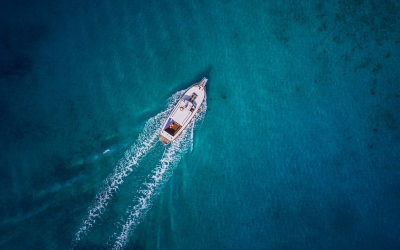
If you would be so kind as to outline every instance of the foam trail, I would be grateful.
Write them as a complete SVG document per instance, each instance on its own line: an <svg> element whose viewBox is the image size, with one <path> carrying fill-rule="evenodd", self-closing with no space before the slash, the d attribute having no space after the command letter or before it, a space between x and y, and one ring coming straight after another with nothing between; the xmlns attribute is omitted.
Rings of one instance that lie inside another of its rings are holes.
<svg viewBox="0 0 400 250"><path fill-rule="evenodd" d="M203 119L207 109L206 100L202 104L202 110L188 128L183 132L182 136L174 141L165 151L159 164L148 179L150 180L144 184L144 189L139 191L139 197L135 206L127 211L128 217L122 228L120 235L116 237L116 241L114 244L113 249L118 250L123 248L127 244L130 235L135 228L140 222L152 205L152 201L162 187L164 183L166 183L171 175L174 168L179 162L184 153L189 149L193 150L193 135L195 123Z"/></svg>
<svg viewBox="0 0 400 250"><path fill-rule="evenodd" d="M188 141L187 135L192 131L190 130L183 133L186 133L182 137L178 139L167 148L161 160L159 165L153 171L149 181L144 184L144 189L140 190L139 192L141 196L138 200L138 204L135 205L132 209L127 211L128 215L128 219L123 226L121 234L118 236L116 241L112 249L122 249L126 244L129 237L130 233L138 224L140 220L148 210L151 206L151 202L159 188L167 179L166 174L170 172L170 168L178 163L180 159L181 153L188 148Z"/></svg>
<svg viewBox="0 0 400 250"><path fill-rule="evenodd" d="M75 235L75 239L71 247L74 248L77 242L80 241L82 234L87 234L88 232L93 226L96 220L104 211L110 200L118 188L123 183L123 179L129 175L133 171L133 167L137 166L140 160L145 157L148 152L155 146L158 141L161 124L172 110L174 105L184 92L185 90L177 92L167 100L167 109L164 111L149 119L146 123L144 128L137 141L132 145L130 149L125 152L124 158L120 160L110 175L106 179L103 186L96 195L95 200L88 210L88 213L81 226Z"/></svg>

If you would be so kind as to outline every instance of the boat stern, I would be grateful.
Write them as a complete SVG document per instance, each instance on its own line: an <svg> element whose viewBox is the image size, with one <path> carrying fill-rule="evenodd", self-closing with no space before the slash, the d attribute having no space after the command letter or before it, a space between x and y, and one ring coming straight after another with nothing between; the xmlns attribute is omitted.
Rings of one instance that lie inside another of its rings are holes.
<svg viewBox="0 0 400 250"><path fill-rule="evenodd" d="M165 145L167 145L171 142L169 140L162 135L160 135L159 140Z"/></svg>

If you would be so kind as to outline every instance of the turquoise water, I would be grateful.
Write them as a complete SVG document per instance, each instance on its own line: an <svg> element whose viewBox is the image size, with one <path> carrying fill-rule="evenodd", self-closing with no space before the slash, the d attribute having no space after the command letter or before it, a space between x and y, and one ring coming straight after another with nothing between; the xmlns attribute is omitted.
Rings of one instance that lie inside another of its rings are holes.
<svg viewBox="0 0 400 250"><path fill-rule="evenodd" d="M24 1L3 2L0 11L0 165L0 249L118 249L118 245L127 249L400 249L399 179L400 145L400 71L400 4L396 1L285 1L281 2L228 0L212 1L42 1L35 3ZM174 149L149 140L177 94L204 76L208 77L206 109Z"/></svg>

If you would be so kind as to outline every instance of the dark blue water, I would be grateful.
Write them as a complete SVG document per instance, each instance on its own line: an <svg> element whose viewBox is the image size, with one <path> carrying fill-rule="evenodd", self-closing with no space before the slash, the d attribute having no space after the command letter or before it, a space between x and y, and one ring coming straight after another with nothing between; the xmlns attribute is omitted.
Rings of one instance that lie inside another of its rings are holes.
<svg viewBox="0 0 400 250"><path fill-rule="evenodd" d="M21 1L1 1L0 17L0 249L11 249L127 249L400 249L400 234L400 3L396 1L244 1L240 0L198 1ZM169 98L204 77L208 77L206 110L176 148L164 146L151 139L173 100Z"/></svg>

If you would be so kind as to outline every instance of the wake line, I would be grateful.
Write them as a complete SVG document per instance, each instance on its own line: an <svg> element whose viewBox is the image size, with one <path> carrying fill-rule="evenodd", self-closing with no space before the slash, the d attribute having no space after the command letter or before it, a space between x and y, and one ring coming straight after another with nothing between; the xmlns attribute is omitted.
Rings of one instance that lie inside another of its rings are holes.
<svg viewBox="0 0 400 250"><path fill-rule="evenodd" d="M153 198L156 196L162 187L168 180L171 175L173 170L178 164L183 155L188 149L193 150L193 135L195 124L199 121L203 120L207 108L206 101L205 99L202 105L200 113L183 133L181 137L175 140L165 151L158 166L153 170L148 182L143 183L144 189L137 191L140 195L137 201L138 203L129 210L127 210L128 217L125 223L122 227L122 231L119 236L116 237L116 241L112 249L117 250L122 249L127 243L132 232L140 222L147 212L151 207Z"/></svg>
<svg viewBox="0 0 400 250"><path fill-rule="evenodd" d="M168 147L164 153L160 163L153 172L152 176L150 177L148 182L144 184L144 189L140 190L141 197L138 199L138 203L132 209L127 211L128 215L128 219L123 226L121 234L118 236L116 241L112 249L122 249L126 244L129 237L131 231L137 226L140 221L140 219L144 216L151 206L151 202L160 187L167 181L169 176L165 178L168 172L170 172L170 166L175 166L179 162L182 155L188 148L190 140L188 140L188 134L193 131L188 127L189 131L184 131L182 137L176 140Z"/></svg>
<svg viewBox="0 0 400 250"><path fill-rule="evenodd" d="M138 165L139 161L146 156L149 151L155 146L158 141L160 131L159 131L163 121L167 118L168 114L172 111L174 105L184 92L185 90L177 92L167 100L167 109L164 111L149 119L146 123L144 128L137 141L132 145L130 149L125 152L124 158L119 161L112 174L107 177L102 188L96 195L94 203L88 208L88 215L75 235L75 239L71 247L74 248L77 242L80 241L82 234L87 234L92 227L103 212L119 186L123 183L123 179L129 175L133 171L133 167Z"/></svg>

